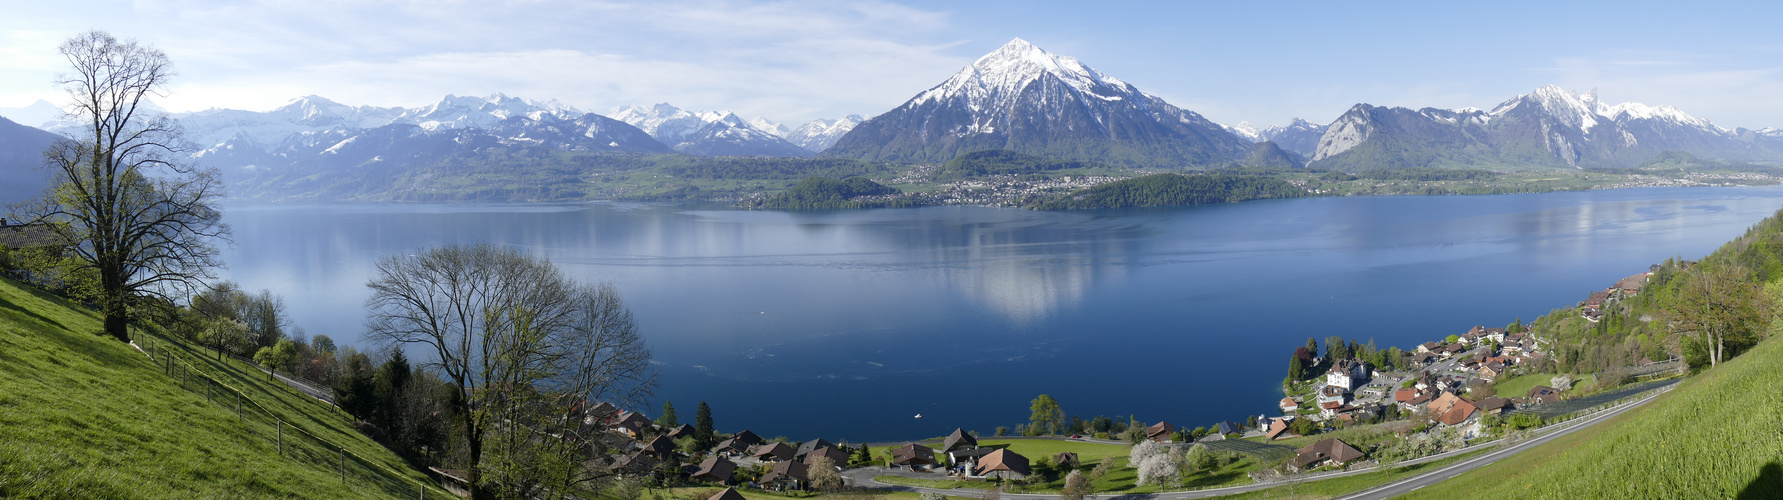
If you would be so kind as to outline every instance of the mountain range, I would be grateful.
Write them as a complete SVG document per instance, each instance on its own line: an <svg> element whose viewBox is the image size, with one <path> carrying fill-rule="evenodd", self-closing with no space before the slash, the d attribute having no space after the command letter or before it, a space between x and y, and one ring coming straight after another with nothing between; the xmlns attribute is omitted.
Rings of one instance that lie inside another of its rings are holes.
<svg viewBox="0 0 1783 500"><path fill-rule="evenodd" d="M303 96L268 112L220 109L174 114L197 149L198 160L267 191L343 169L371 169L399 176L452 160L461 170L524 169L525 165L496 165L507 151L640 155L681 154L699 156L808 157L939 164L969 152L1004 149L1050 159L1098 162L1134 168L1208 168L1234 165L1359 170L1412 167L1557 168L1637 167L1673 151L1716 160L1783 160L1783 129L1724 129L1674 107L1601 103L1595 90L1580 95L1551 85L1504 101L1490 110L1387 107L1360 102L1326 126L1295 118L1289 124L1258 128L1246 122L1223 126L1077 61L1016 38L885 113L864 119L859 115L814 120L794 128L760 117L745 119L727 111L687 111L666 103L618 107L603 117L554 101L534 101L498 94L482 97L448 95L434 104L413 108L344 105L318 96ZM7 121L0 167L13 168L37 156L17 152L50 140ZM76 129L54 106L42 101L27 107L0 109L0 114L42 123L51 133Z"/></svg>
<svg viewBox="0 0 1783 500"><path fill-rule="evenodd" d="M1491 110L1384 107L1359 103L1328 126L1310 157L1310 166L1344 170L1413 167L1469 167L1625 168L1639 166L1672 150L1717 159L1772 160L1783 158L1783 130L1724 129L1672 107L1627 103L1611 105L1599 102L1595 90L1582 95L1552 85L1504 101Z"/></svg>

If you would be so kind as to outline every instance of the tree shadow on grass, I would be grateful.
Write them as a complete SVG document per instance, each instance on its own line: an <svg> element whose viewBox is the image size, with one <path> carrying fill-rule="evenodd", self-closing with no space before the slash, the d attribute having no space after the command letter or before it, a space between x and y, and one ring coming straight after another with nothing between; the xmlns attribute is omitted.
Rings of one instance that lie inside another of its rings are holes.
<svg viewBox="0 0 1783 500"><path fill-rule="evenodd" d="M1776 460L1761 467L1759 476L1746 486L1736 498L1740 500L1775 499L1783 497L1783 467Z"/></svg>

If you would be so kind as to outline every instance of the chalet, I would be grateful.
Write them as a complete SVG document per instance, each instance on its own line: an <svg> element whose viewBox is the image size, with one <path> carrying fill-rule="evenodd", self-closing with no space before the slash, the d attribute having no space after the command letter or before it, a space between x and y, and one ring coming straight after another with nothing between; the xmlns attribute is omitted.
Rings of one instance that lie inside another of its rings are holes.
<svg viewBox="0 0 1783 500"><path fill-rule="evenodd" d="M847 453L836 447L824 447L812 451L806 454L802 461L808 465L814 465L819 458L826 458L830 460L831 465L839 469L845 467L849 464L849 458Z"/></svg>
<svg viewBox="0 0 1783 500"><path fill-rule="evenodd" d="M1220 434L1226 434L1243 433L1243 426L1235 422L1225 421L1227 422L1218 422L1213 427L1214 431Z"/></svg>
<svg viewBox="0 0 1783 500"><path fill-rule="evenodd" d="M1433 353L1426 352L1414 355L1412 359L1414 364L1419 367L1424 367L1434 363L1439 359Z"/></svg>
<svg viewBox="0 0 1783 500"><path fill-rule="evenodd" d="M784 461L775 464L768 473L764 474L758 481L763 487L781 491L804 489L810 482L809 472L810 468L807 464L791 461Z"/></svg>
<svg viewBox="0 0 1783 500"><path fill-rule="evenodd" d="M639 450L629 455L620 456L610 467L615 473L623 475L639 475L648 474L661 462L644 451Z"/></svg>
<svg viewBox="0 0 1783 500"><path fill-rule="evenodd" d="M1424 407L1435 397L1435 393L1420 391L1409 400L1399 403L1402 410L1409 412L1417 411Z"/></svg>
<svg viewBox="0 0 1783 500"><path fill-rule="evenodd" d="M706 499L708 500L745 500L747 499L733 488L727 488L727 489Z"/></svg>
<svg viewBox="0 0 1783 500"><path fill-rule="evenodd" d="M1026 478L1031 472L1028 458L1005 449L999 449L977 460L972 477L994 478L1004 480L1020 480Z"/></svg>
<svg viewBox="0 0 1783 500"><path fill-rule="evenodd" d="M1487 328L1482 336L1481 335L1482 340L1490 340L1493 342L1502 343L1505 339L1507 330L1505 328L1497 327Z"/></svg>
<svg viewBox="0 0 1783 500"><path fill-rule="evenodd" d="M1394 403L1405 403L1410 401L1417 396L1418 392L1416 389L1410 388L1402 388L1394 391Z"/></svg>
<svg viewBox="0 0 1783 500"><path fill-rule="evenodd" d="M672 440L677 440L685 437L689 437L693 436L695 429L690 424L682 424L666 434Z"/></svg>
<svg viewBox="0 0 1783 500"><path fill-rule="evenodd" d="M1619 296L1625 298L1632 297L1640 293L1648 279L1648 275L1643 273L1630 276L1619 280L1613 288Z"/></svg>
<svg viewBox="0 0 1783 500"><path fill-rule="evenodd" d="M965 432L962 428L957 428L944 439L942 451L945 453L949 453L959 450L968 450L978 448L976 438L969 433Z"/></svg>
<svg viewBox="0 0 1783 500"><path fill-rule="evenodd" d="M1442 347L1438 352L1442 358L1446 359L1464 351L1465 349L1461 344L1450 344Z"/></svg>
<svg viewBox="0 0 1783 500"><path fill-rule="evenodd" d="M725 458L713 455L702 462L688 476L690 480L701 482L724 484L729 484L737 467L735 463Z"/></svg>
<svg viewBox="0 0 1783 500"><path fill-rule="evenodd" d="M1481 377L1488 379L1495 379L1503 375L1506 368L1502 362L1495 361L1489 361L1481 365L1478 372Z"/></svg>
<svg viewBox="0 0 1783 500"><path fill-rule="evenodd" d="M751 431L744 430L718 443L711 451L715 454L727 456L736 456L745 454L765 441Z"/></svg>
<svg viewBox="0 0 1783 500"><path fill-rule="evenodd" d="M651 426L651 421L641 413L632 411L623 411L618 416L614 425L615 429L621 431L634 439L638 439L642 437L643 431Z"/></svg>
<svg viewBox="0 0 1783 500"><path fill-rule="evenodd" d="M584 415L584 423L588 425L594 425L611 426L617 422L618 409L609 403L601 402L590 408Z"/></svg>
<svg viewBox="0 0 1783 500"><path fill-rule="evenodd" d="M1499 397L1492 397L1481 400L1477 405L1477 410L1489 415L1498 415L1507 410L1514 409L1513 404L1509 400Z"/></svg>
<svg viewBox="0 0 1783 500"><path fill-rule="evenodd" d="M793 459L802 459L810 452L820 448L837 448L835 444L820 438L801 443L794 453Z"/></svg>
<svg viewBox="0 0 1783 500"><path fill-rule="evenodd" d="M1285 437L1290 437L1295 435L1290 430L1288 423L1291 420L1287 418L1277 418L1269 421L1264 434L1267 440L1273 440Z"/></svg>
<svg viewBox="0 0 1783 500"><path fill-rule="evenodd" d="M1056 454L1053 458L1053 464L1061 470L1068 470L1077 468L1080 464L1078 453L1066 451Z"/></svg>
<svg viewBox="0 0 1783 500"><path fill-rule="evenodd" d="M1599 322L1603 314L1594 308L1588 308L1581 311L1581 317L1586 320L1593 323Z"/></svg>
<svg viewBox="0 0 1783 500"><path fill-rule="evenodd" d="M1561 399L1560 391L1551 387L1538 385L1530 389L1526 396L1529 400L1535 403L1548 403L1558 401Z"/></svg>
<svg viewBox="0 0 1783 500"><path fill-rule="evenodd" d="M775 442L756 446L751 456L763 462L780 462L792 460L794 457L795 449L791 446L782 442Z"/></svg>
<svg viewBox="0 0 1783 500"><path fill-rule="evenodd" d="M665 460L672 456L676 450L676 444L666 436L659 436L644 445L641 451L660 460Z"/></svg>
<svg viewBox="0 0 1783 500"><path fill-rule="evenodd" d="M1467 399L1448 392L1444 392L1428 404L1427 411L1431 418L1445 425L1458 425L1470 419L1476 412L1476 406Z"/></svg>
<svg viewBox="0 0 1783 500"><path fill-rule="evenodd" d="M889 465L916 468L925 468L937 464L933 449L917 443L910 443L891 451L892 460Z"/></svg>
<svg viewBox="0 0 1783 500"><path fill-rule="evenodd" d="M1436 352L1441 346L1441 344L1434 342L1427 342L1417 347L1416 352L1421 353Z"/></svg>
<svg viewBox="0 0 1783 500"><path fill-rule="evenodd" d="M1176 427L1165 421L1160 422L1147 428L1146 431L1147 438L1155 442L1163 443L1172 441L1176 432Z"/></svg>
<svg viewBox="0 0 1783 500"><path fill-rule="evenodd" d="M1284 397L1279 404L1279 408L1284 415L1291 415L1297 412L1299 405L1292 397Z"/></svg>
<svg viewBox="0 0 1783 500"><path fill-rule="evenodd" d="M1341 467L1365 457L1363 452L1335 438L1331 438L1316 442L1303 448L1295 450L1297 455L1289 461L1289 465L1296 470L1305 470L1327 465Z"/></svg>

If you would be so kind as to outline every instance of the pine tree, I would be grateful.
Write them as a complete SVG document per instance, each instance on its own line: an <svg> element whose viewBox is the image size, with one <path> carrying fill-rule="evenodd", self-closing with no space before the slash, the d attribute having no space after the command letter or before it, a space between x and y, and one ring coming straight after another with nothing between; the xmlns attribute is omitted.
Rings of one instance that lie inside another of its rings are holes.
<svg viewBox="0 0 1783 500"><path fill-rule="evenodd" d="M668 429L672 429L679 426L678 417L675 409L671 401L665 401L661 414L655 422L659 426Z"/></svg>
<svg viewBox="0 0 1783 500"><path fill-rule="evenodd" d="M695 440L701 449L708 449L715 445L715 433L714 424L709 405L702 400L696 412L696 420L694 434Z"/></svg>
<svg viewBox="0 0 1783 500"><path fill-rule="evenodd" d="M1299 381L1304 379L1304 372L1305 368L1301 359L1297 356L1290 356L1290 365L1288 369L1288 378L1293 381Z"/></svg>

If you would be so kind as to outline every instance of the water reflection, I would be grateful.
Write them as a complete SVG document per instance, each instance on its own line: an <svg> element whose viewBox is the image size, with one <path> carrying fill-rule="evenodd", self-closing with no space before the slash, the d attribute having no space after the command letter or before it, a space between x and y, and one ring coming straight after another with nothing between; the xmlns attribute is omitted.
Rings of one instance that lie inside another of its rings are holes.
<svg viewBox="0 0 1783 500"><path fill-rule="evenodd" d="M1409 346L1477 325L1529 319L1666 256L1700 256L1775 210L1783 189L1660 189L1502 196L1303 199L1177 209L1066 213L963 207L805 213L735 211L713 207L653 204L230 206L239 245L226 253L228 276L251 289L268 288L285 297L299 326L349 342L358 340L367 280L377 258L443 244L493 241L546 256L580 279L615 283L634 309L670 383L660 395L678 402L706 400L735 418L727 423L775 435L803 429L828 438L899 439L942 432L858 409L925 405L920 413L958 415L946 424L984 430L1024 418L1025 398L1050 392L1077 414L1131 414L1193 423L1235 418L1275 404L1269 390L1280 378L1278 358L1309 337L1345 336ZM838 413L774 407L763 394L821 394ZM1156 383L1192 387L1185 398L1155 398ZM1057 377L1057 371L1097 367L1092 377Z"/></svg>

